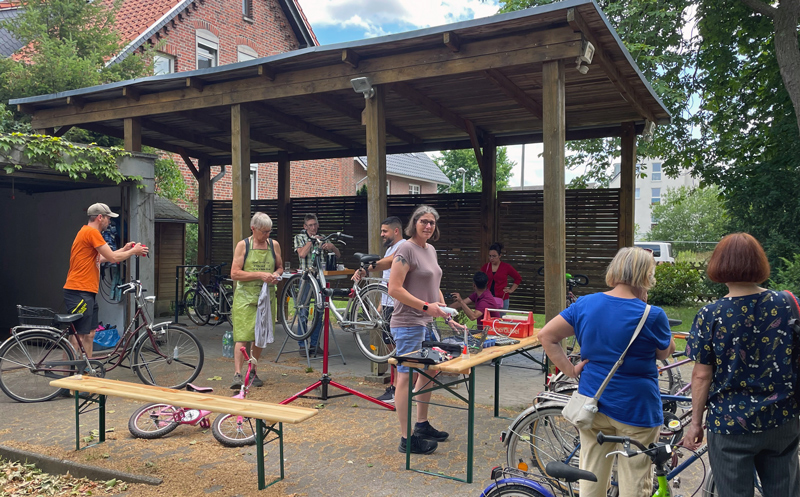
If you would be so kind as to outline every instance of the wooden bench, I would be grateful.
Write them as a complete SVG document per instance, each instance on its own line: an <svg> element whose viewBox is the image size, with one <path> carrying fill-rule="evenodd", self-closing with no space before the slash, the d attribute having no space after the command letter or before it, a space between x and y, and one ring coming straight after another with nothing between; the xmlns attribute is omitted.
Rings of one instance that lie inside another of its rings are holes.
<svg viewBox="0 0 800 497"><path fill-rule="evenodd" d="M218 413L239 415L256 419L256 442L259 491L283 479L284 473L283 423L297 424L319 413L315 409L269 403L247 399L239 399L214 395L113 380L88 376L77 375L71 377L50 381L50 385L74 391L76 419L76 450L80 450L80 414L88 411L87 407L94 403L98 404L99 416L99 443L105 442L105 415L106 397L111 396L137 400L148 403L164 403L180 407L206 410ZM264 456L264 437L270 431L276 434L279 442L280 468L280 477L269 484L265 484ZM89 398L83 400L79 395L80 391L91 394Z"/></svg>

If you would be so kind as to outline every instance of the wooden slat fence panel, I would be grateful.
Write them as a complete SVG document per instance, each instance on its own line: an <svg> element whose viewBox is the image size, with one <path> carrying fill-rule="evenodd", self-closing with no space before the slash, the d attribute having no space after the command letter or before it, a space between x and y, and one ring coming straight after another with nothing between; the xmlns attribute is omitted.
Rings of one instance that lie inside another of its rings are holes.
<svg viewBox="0 0 800 497"><path fill-rule="evenodd" d="M480 245L481 214L479 193L459 194L393 195L388 197L387 214L400 217L405 226L416 207L422 204L432 205L439 213L440 240L434 242L443 271L442 292L457 292L468 295L471 291L473 274L486 262L480 260ZM604 272L617 250L619 207L619 189L596 189L592 190L566 190L566 219L567 271L587 275L591 285L575 289L576 296L605 290ZM516 268L523 277L522 285L512 298L512 308L544 313L543 278L536 273L543 264L543 191L502 192L498 193L498 240L505 245L503 260ZM356 267L355 252L367 253L367 205L365 196L292 198L292 235L302 228L305 213L317 213L322 234L340 231L355 237L345 246L340 246L342 257L339 262L351 268ZM212 205L211 226L211 255L213 263L228 262L227 271L232 257L231 220L231 201L213 201ZM259 200L252 203L251 212L263 211L273 219L273 238L279 225L276 200ZM292 266L297 268L297 258L289 246L283 254L292 253Z"/></svg>

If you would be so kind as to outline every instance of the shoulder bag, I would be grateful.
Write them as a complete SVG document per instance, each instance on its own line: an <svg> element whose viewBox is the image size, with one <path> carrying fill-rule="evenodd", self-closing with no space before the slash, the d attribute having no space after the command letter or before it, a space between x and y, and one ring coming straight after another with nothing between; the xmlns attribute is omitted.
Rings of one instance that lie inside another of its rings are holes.
<svg viewBox="0 0 800 497"><path fill-rule="evenodd" d="M638 325L628 345L593 397L588 397L579 393L578 390L574 391L568 403L562 410L562 416L580 429L588 430L591 426L596 413L598 412L598 400L601 395L615 373L622 364L625 356L630 347L640 332L650 312L651 306L647 305Z"/></svg>

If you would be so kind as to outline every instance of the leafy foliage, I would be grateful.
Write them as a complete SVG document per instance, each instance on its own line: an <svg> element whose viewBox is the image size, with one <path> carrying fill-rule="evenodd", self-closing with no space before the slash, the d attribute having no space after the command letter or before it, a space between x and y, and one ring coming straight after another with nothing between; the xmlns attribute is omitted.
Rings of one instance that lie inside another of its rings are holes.
<svg viewBox="0 0 800 497"><path fill-rule="evenodd" d="M714 186L692 189L684 186L677 189L668 190L662 198L662 202L651 206L653 217L658 219L658 224L653 227L648 236L648 240L683 241L703 241L716 242L728 232L729 226L727 212L720 197L720 189ZM692 244L686 244L687 249L701 249L707 247L702 245L696 247ZM681 249L683 245L672 243L675 250Z"/></svg>
<svg viewBox="0 0 800 497"><path fill-rule="evenodd" d="M672 177L683 168L702 180L702 185L719 185L734 229L751 233L761 241L773 265L782 266L782 257L791 257L800 241L796 220L800 219L800 203L792 201L800 184L800 142L796 113L783 80L800 79L797 68L785 67L784 79L778 64L773 19L756 13L741 0L598 0L597 4L602 8L635 61L673 116L672 124L657 127L652 143L639 143L638 156L664 157L663 170ZM595 178L602 182L607 176L608 157L619 156L619 140L606 139L570 142L569 147L574 153L567 156L569 166L589 164L588 172L577 181ZM502 11L510 11L553 2L549 0L501 0ZM782 0L778 2L763 2L765 6L797 5L797 0Z"/></svg>
<svg viewBox="0 0 800 497"><path fill-rule="evenodd" d="M127 177L120 172L117 167L117 159L131 154L118 147L110 148L95 147L93 143L88 146L75 145L60 138L46 135L34 135L18 133L9 134L0 134L0 157L7 163L4 167L7 174L11 174L16 170L22 169L23 165L12 157L12 150L19 150L27 163L47 165L57 171L67 173L69 177L75 180L87 178L90 174L102 179L108 179L118 183L130 179L142 179L138 177Z"/></svg>
<svg viewBox="0 0 800 497"><path fill-rule="evenodd" d="M778 268L773 275L769 285L771 289L780 290L788 290L796 295L800 295L800 254L795 254L792 261L782 257L783 267Z"/></svg>
<svg viewBox="0 0 800 497"><path fill-rule="evenodd" d="M106 65L107 61L123 49L126 44L115 25L115 16L121 2L87 2L83 0L26 0L18 16L0 24L25 45L16 57L0 60L0 99L4 100L32 95L47 94L140 77L148 72L151 64L154 47L149 47L142 53L131 54L119 63Z"/></svg>
<svg viewBox="0 0 800 497"><path fill-rule="evenodd" d="M451 186L439 186L439 193L460 193L462 188L462 174L457 170L462 167L466 170L464 174L465 192L480 192L482 188L481 172L474 153L472 149L442 151L441 156L434 159L444 173L451 181ZM506 147L497 147L497 165L496 174L498 190L508 190L512 167L516 164L508 159Z"/></svg>
<svg viewBox="0 0 800 497"><path fill-rule="evenodd" d="M648 302L655 305L664 305L681 306L689 303L696 299L700 289L702 279L697 269L690 264L678 262L674 264L660 264L656 266L655 274L656 284L648 293Z"/></svg>

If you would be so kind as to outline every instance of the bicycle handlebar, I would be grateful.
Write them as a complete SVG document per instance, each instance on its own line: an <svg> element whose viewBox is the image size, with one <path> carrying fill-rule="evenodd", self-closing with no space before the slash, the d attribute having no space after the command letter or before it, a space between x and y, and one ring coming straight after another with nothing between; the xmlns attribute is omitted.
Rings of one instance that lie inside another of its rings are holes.
<svg viewBox="0 0 800 497"><path fill-rule="evenodd" d="M647 449L643 444L629 437L616 436L610 435L605 435L601 430L597 435L597 442L601 445L606 442L611 443L618 443L622 444L626 452L630 455L631 452L636 452L630 450L630 444L634 445L642 451L646 451Z"/></svg>
<svg viewBox="0 0 800 497"><path fill-rule="evenodd" d="M589 281L588 276L581 274L577 274L565 273L566 280L574 285L580 286L584 286L588 285ZM541 266L537 271L540 276L544 276L544 266Z"/></svg>

